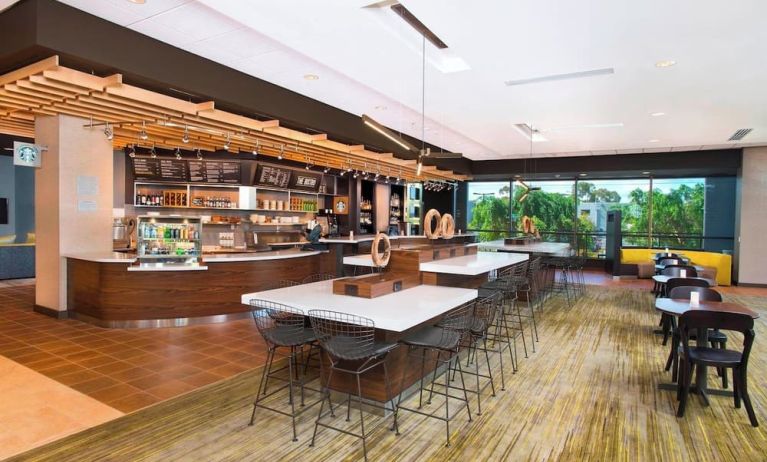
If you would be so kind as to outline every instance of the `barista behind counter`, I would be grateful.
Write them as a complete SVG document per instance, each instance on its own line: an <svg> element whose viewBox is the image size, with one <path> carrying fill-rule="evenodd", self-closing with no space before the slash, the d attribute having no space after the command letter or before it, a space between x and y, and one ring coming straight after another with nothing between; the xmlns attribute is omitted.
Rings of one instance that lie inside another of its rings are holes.
<svg viewBox="0 0 767 462"><path fill-rule="evenodd" d="M250 315L248 307L241 304L241 294L269 289L282 280L300 281L312 274L334 272L334 262L327 252L285 249L263 252L204 254L200 262L189 265L147 265L142 269L138 268L136 256L122 253L66 255L68 276L67 280L68 316L104 327L161 327L186 325L201 322L218 322Z"/></svg>

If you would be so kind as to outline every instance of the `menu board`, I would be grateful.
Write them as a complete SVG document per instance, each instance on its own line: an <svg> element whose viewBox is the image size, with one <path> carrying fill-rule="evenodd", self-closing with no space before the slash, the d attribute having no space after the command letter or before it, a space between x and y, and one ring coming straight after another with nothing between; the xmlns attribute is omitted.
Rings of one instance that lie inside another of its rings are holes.
<svg viewBox="0 0 767 462"><path fill-rule="evenodd" d="M199 161L188 161L189 171L189 181L195 183L216 183L239 184L241 180L240 166L239 162Z"/></svg>
<svg viewBox="0 0 767 462"><path fill-rule="evenodd" d="M173 159L147 158L143 158L135 157L133 160L134 177L138 180L167 181L182 182L188 181L187 166L185 161Z"/></svg>
<svg viewBox="0 0 767 462"><path fill-rule="evenodd" d="M273 166L258 164L255 179L255 184L260 185L272 186L279 188L288 188L290 182L292 170Z"/></svg>
<svg viewBox="0 0 767 462"><path fill-rule="evenodd" d="M322 179L322 175L318 173L297 171L291 175L289 183L289 189L315 192L319 191L320 186Z"/></svg>

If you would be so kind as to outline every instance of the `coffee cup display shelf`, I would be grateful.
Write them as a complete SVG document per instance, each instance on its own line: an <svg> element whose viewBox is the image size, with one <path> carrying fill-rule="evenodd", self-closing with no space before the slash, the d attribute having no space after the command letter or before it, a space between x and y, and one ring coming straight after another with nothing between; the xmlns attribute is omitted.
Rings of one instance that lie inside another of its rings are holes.
<svg viewBox="0 0 767 462"><path fill-rule="evenodd" d="M161 182L134 182L134 206L142 208L224 210L295 213L316 213L323 205L326 194L252 186L222 185L192 185L184 183Z"/></svg>

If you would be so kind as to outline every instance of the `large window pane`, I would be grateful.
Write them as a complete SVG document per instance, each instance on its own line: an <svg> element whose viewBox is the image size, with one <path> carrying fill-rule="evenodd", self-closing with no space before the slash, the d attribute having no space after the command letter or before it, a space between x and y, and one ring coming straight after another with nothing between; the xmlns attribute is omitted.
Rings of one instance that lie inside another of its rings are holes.
<svg viewBox="0 0 767 462"><path fill-rule="evenodd" d="M523 197L527 189L518 183L514 183L514 195L515 199L512 207L513 211L514 229L521 233L523 225L521 219L524 215L530 217L544 240L555 242L572 242L572 234L574 230L575 204L574 191L575 181L531 181L526 183L530 188L524 201L519 202Z"/></svg>
<svg viewBox="0 0 767 462"><path fill-rule="evenodd" d="M686 179L657 179L653 181L653 245L658 247L689 248L693 249L702 248L703 239L705 195L705 178L688 178Z"/></svg>
<svg viewBox="0 0 767 462"><path fill-rule="evenodd" d="M606 249L607 211L620 210L622 214L622 222L623 246L648 246L649 204L648 200L650 183L648 179L630 179L628 180L598 180L578 181L577 185L578 207L578 246L582 253L590 257L604 258Z"/></svg>
<svg viewBox="0 0 767 462"><path fill-rule="evenodd" d="M478 231L480 241L486 241L500 239L506 236L510 228L510 211L509 207L510 197L510 182L468 182L467 221L469 230Z"/></svg>

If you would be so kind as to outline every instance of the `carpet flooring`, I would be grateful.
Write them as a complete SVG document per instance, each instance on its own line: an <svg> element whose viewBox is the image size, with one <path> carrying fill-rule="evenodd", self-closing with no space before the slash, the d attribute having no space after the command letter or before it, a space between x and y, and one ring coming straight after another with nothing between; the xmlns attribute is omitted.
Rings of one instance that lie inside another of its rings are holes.
<svg viewBox="0 0 767 462"><path fill-rule="evenodd" d="M554 461L754 461L767 459L767 298L731 295L725 298L747 305L761 314L756 326L756 338L749 371L750 393L761 428L751 427L744 409L734 409L732 398L712 396L709 408L692 395L685 417L677 419L675 393L658 390L657 384L670 381L670 374L663 371L667 349L653 332L659 318L648 291L590 286L586 295L570 308L559 298L546 303L539 326L540 338L536 352L521 361L516 375L507 370L507 388L491 398L489 387L483 396L483 414L469 422L464 411L452 422L452 447L445 447L444 423L409 413L401 414L399 437L382 425L368 439L368 460L427 461L465 460ZM33 450L11 460L26 461L225 461L298 460L347 461L363 459L359 440L328 430L320 430L315 448L309 447L316 407L298 419L299 442L290 442L290 420L261 410L256 426L248 426L251 399L257 384L258 370L251 370ZM334 423L354 426L355 420L347 424L341 411ZM713 387L720 385L712 370L709 384ZM739 339L730 334L730 347L738 346ZM435 400L429 409L437 410L442 401ZM384 417L370 417L369 426ZM477 410L474 396L471 409Z"/></svg>

